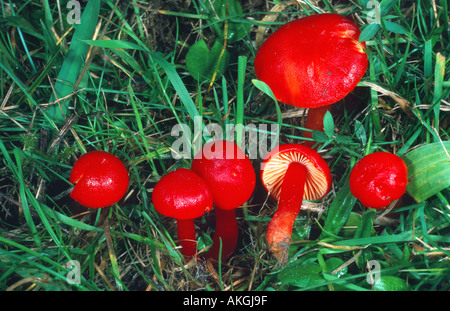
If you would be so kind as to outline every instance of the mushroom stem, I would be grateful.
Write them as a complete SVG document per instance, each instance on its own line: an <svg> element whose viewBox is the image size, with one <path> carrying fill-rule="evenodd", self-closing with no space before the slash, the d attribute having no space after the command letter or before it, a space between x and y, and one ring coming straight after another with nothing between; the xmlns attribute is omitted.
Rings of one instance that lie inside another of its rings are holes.
<svg viewBox="0 0 450 311"><path fill-rule="evenodd" d="M195 236L195 228L193 219L177 219L177 234L179 242L181 246L181 252L184 256L186 260L189 260L196 255L197 250L197 246Z"/></svg>
<svg viewBox="0 0 450 311"><path fill-rule="evenodd" d="M327 111L331 111L331 105L328 105L319 107L313 108L308 109L308 114L306 119L304 127L311 130L323 131L324 129L323 119L325 114ZM312 147L315 143L315 141L304 140L304 144L305 146ZM310 131L304 131L303 136L307 138L312 138L312 132Z"/></svg>
<svg viewBox="0 0 450 311"><path fill-rule="evenodd" d="M238 229L236 217L235 209L226 210L216 206L215 210L216 216L216 223L215 232L213 238L213 244L210 249L206 255L207 259L211 258L217 261L221 260L222 262L226 259L232 255L235 250L237 245L238 235ZM221 254L220 252L220 248L222 244Z"/></svg>
<svg viewBox="0 0 450 311"><path fill-rule="evenodd" d="M307 170L301 163L295 162L290 163L285 175L281 189L279 201L277 210L270 222L267 231L267 239L270 250L280 263L283 264L287 261L293 225L298 214L301 208L304 192Z"/></svg>

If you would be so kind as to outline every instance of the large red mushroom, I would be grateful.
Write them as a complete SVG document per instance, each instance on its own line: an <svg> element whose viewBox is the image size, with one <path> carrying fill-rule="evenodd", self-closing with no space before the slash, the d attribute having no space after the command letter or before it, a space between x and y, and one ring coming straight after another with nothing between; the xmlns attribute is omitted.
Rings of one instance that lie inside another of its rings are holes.
<svg viewBox="0 0 450 311"><path fill-rule="evenodd" d="M365 43L358 41L360 32L357 26L349 19L337 14L326 13L305 17L286 23L269 36L258 51L254 61L255 72L258 79L268 84L277 99L283 103L302 108L310 108L304 128L323 130L323 117L332 104L342 99L353 90L365 73L368 63L368 59L365 50ZM304 131L304 137L311 137L311 131ZM306 145L312 146L311 141L305 141ZM324 107L317 110L312 108Z"/></svg>

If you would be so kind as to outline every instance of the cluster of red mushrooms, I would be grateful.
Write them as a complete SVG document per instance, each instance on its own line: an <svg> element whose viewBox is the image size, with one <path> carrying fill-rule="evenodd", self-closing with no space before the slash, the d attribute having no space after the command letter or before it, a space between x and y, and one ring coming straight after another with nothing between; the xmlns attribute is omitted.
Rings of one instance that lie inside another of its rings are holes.
<svg viewBox="0 0 450 311"><path fill-rule="evenodd" d="M239 207L249 200L254 190L256 182L255 172L252 163L240 148L233 142L225 140L217 140L205 144L200 152L194 157L190 170L181 168L171 172L161 178L154 188L152 196L154 206L161 214L177 218L178 232L178 240L189 247L182 247L181 252L187 259L196 258L197 254L196 239L193 219L201 216L215 205L216 224L213 239L213 244L206 254L206 258L211 258L217 261L226 259L232 255L236 248L238 240L238 227L235 213L235 209ZM184 224L180 229L180 219L189 224Z"/></svg>
<svg viewBox="0 0 450 311"><path fill-rule="evenodd" d="M305 127L314 130L323 130L323 116L332 104L340 100L353 90L364 74L368 63L364 42L358 42L360 31L351 20L336 14L319 14L290 21L271 34L258 51L254 63L257 78L269 85L277 99L286 104L309 109L308 118ZM190 168L180 168L168 173L159 180L153 189L152 198L153 205L160 214L177 219L177 233L182 255L188 260L199 258L194 220L215 207L216 222L213 244L206 253L206 258L222 261L230 257L235 251L238 240L238 227L235 211L252 197L256 182L256 175L251 161L233 141L215 140L205 144L199 154L195 155ZM266 236L269 249L279 262L285 262L288 253L293 225L304 200L320 200L330 192L332 181L331 172L326 162L307 140L302 144L294 143L280 145L270 151L263 160L260 175L263 186L278 203L278 207L268 226ZM129 182L127 170L121 161L112 154L102 151L92 151L81 156L72 169L70 181L76 185L70 195L75 200L88 207L97 208L108 206L117 202L125 195ZM402 159L392 153L379 151L366 155L354 165L350 177L350 191L367 208L384 208L404 194L407 182L407 168Z"/></svg>

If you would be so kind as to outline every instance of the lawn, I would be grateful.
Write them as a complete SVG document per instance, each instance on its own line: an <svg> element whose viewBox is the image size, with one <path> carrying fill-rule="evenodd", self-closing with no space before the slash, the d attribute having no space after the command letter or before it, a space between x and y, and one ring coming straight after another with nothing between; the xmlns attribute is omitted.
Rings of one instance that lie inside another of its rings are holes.
<svg viewBox="0 0 450 311"><path fill-rule="evenodd" d="M30 0L1 2L0 28L0 290L20 291L86 290L91 291L270 291L398 290L419 291L448 291L450 287L450 75L449 71L450 29L447 1L365 1L264 1L180 0L158 1L66 1ZM369 62L364 76L352 92L334 105L324 119L324 131L312 131L312 138L305 137L304 123L309 111L275 100L270 89L255 77L254 61L257 50L272 32L289 21L321 13L336 13L350 18L361 30L360 41L364 41ZM179 168L190 168L195 147L220 136L221 130L232 140L248 142L243 146L256 172L256 186L249 200L236 211L240 239L234 254L220 265L202 259L211 244L215 228L215 208L195 220L200 260L185 261L179 250L176 220L157 213L152 201L153 188L163 176ZM255 137L265 142L282 144L311 142L330 167L333 185L323 199L304 202L294 224L288 259L281 265L269 250L264 234L277 206L259 181L261 154L250 148ZM109 151L124 162L130 178L127 194L118 202L101 209L83 207L70 197L73 186L69 181L70 171L80 155L93 150ZM350 192L348 182L351 169L362 157L377 151L388 151L404 159L409 171L406 193L384 210L366 208Z"/></svg>

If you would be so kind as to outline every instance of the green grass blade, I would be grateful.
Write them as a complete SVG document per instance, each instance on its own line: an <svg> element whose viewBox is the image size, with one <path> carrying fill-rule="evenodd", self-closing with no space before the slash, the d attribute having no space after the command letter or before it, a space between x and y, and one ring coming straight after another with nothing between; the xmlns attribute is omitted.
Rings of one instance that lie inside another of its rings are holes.
<svg viewBox="0 0 450 311"><path fill-rule="evenodd" d="M445 72L445 68L446 58L441 53L437 53L436 57L435 72L434 87L433 108L435 124L435 128L439 131L439 119L441 103L442 96L443 84Z"/></svg>
<svg viewBox="0 0 450 311"><path fill-rule="evenodd" d="M38 233L36 225L33 219L30 206L28 202L28 197L26 191L28 188L25 183L25 180L22 169L22 163L20 157L18 153L19 149L14 149L14 153L17 165L16 174L17 179L19 183L19 194L21 199L21 203L24 216L36 244L39 248L41 245L41 238Z"/></svg>
<svg viewBox="0 0 450 311"><path fill-rule="evenodd" d="M361 216L361 220L357 229L355 233L354 238L362 238L369 237L373 232L373 219L376 215L376 210L371 208L370 208L363 212Z"/></svg>
<svg viewBox="0 0 450 311"><path fill-rule="evenodd" d="M149 50L148 49L137 44L132 42L121 40L93 40L87 39L81 40L80 38L80 41L86 44L98 47L106 48L111 49L130 49L144 51L149 52Z"/></svg>
<svg viewBox="0 0 450 311"><path fill-rule="evenodd" d="M334 245L341 246L363 246L375 244L394 243L405 242L409 242L413 241L414 235L412 231L408 231L393 235L384 235L368 237L359 238L355 239L343 240L335 242Z"/></svg>
<svg viewBox="0 0 450 311"><path fill-rule="evenodd" d="M247 58L242 56L238 57L238 75L237 96L235 124L237 125L236 130L236 143L238 146L242 146L243 133L244 111L244 92L245 74L247 62Z"/></svg>
<svg viewBox="0 0 450 311"><path fill-rule="evenodd" d="M26 93L25 93L27 96L20 99L17 104L18 106L24 100L28 98L32 98L32 95L37 88L41 85L43 80L45 79L52 68L59 55L59 53L55 53L49 60L46 66L41 72L33 81L31 85L28 89ZM22 87L25 89L25 86Z"/></svg>
<svg viewBox="0 0 450 311"><path fill-rule="evenodd" d="M195 104L192 99L185 85L176 71L175 66L167 61L162 57L155 53L151 55L152 59L162 67L178 95L182 103L185 107L192 120L195 117L199 117L200 115Z"/></svg>
<svg viewBox="0 0 450 311"><path fill-rule="evenodd" d="M22 166L19 159L15 159L17 160L17 167L14 163L1 139L0 140L0 153L2 153L6 163L14 176L15 176L19 183L19 194L21 198L21 205L26 223L28 224L31 233L38 247L41 245L41 239L38 234L36 226L32 217L25 192L26 187L23 176L22 171Z"/></svg>
<svg viewBox="0 0 450 311"><path fill-rule="evenodd" d="M0 64L0 68L4 70L9 77L13 80L22 91L24 93L27 100L31 109L35 109L38 105L34 98L32 96L28 91L28 90L21 80L20 80L14 72L7 67L1 61Z"/></svg>
<svg viewBox="0 0 450 311"><path fill-rule="evenodd" d="M351 193L349 184L348 180L339 191L330 206L328 210L321 237L325 237L327 235L337 235L344 225L357 200Z"/></svg>
<svg viewBox="0 0 450 311"><path fill-rule="evenodd" d="M89 47L83 40L91 39L94 33L97 23L100 7L100 0L90 0L87 4L82 15L80 22L73 35L69 49L59 72L54 88L55 92L50 99L50 103L51 103L58 99L68 96L74 92L75 84L81 71L85 64L85 60ZM66 99L62 102L55 103L47 108L47 115L57 124L62 124L64 121L67 114L70 100Z"/></svg>
<svg viewBox="0 0 450 311"><path fill-rule="evenodd" d="M424 75L427 79L428 78L432 75L432 42L433 44L432 40L429 40L425 42L424 57Z"/></svg>
<svg viewBox="0 0 450 311"><path fill-rule="evenodd" d="M100 227L96 227L86 223L77 220L52 209L46 205L42 204L41 208L46 215L51 216L55 220L60 222L72 228L75 228L87 231L92 231L101 232L104 230Z"/></svg>

